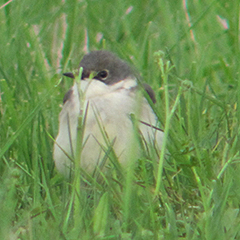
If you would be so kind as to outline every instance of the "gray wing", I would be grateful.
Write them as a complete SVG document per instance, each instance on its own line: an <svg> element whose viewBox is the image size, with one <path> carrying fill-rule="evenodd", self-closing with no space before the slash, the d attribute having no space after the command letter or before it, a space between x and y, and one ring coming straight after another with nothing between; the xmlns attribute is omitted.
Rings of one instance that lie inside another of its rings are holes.
<svg viewBox="0 0 240 240"><path fill-rule="evenodd" d="M151 88L151 86L145 83L142 84L144 89L147 93L151 99L154 104L156 103L156 99L154 90Z"/></svg>

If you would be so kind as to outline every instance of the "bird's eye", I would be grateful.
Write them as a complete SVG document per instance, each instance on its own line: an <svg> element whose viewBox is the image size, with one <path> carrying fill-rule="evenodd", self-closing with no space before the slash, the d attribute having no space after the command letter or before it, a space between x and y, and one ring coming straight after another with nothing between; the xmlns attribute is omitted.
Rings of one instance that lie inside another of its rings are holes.
<svg viewBox="0 0 240 240"><path fill-rule="evenodd" d="M107 70L103 70L99 72L96 77L101 80L105 80L106 79L108 75L108 71Z"/></svg>

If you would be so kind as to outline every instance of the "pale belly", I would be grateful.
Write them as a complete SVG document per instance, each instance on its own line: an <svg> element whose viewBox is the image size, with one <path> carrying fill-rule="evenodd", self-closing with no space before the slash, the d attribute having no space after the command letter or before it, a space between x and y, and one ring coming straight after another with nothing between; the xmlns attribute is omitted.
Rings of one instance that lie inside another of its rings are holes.
<svg viewBox="0 0 240 240"><path fill-rule="evenodd" d="M69 176L76 153L76 148L82 147L81 155L79 162L81 167L91 175L97 167L104 169L102 165L102 161L107 164L106 157L110 152L111 146L121 166L126 167L134 154L137 156L138 149L135 148L136 132L134 132L133 123L129 115L134 113L137 118L152 125L156 125L156 119L155 115L145 99L134 97L124 92L125 90L107 94L103 96L96 97L85 100L83 108L80 108L79 100L75 87L72 99L64 105L59 118L59 132L54 145L54 159L56 167L64 176ZM160 149L163 133L140 123L139 128L146 142L156 141ZM84 127L83 146L76 146L77 138L78 117L80 113L80 109L85 110L88 102L86 122Z"/></svg>

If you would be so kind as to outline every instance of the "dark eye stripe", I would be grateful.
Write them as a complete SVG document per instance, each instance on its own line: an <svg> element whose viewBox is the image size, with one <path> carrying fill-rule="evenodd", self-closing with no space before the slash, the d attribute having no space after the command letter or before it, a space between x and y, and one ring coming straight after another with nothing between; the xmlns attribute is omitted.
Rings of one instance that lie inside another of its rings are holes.
<svg viewBox="0 0 240 240"><path fill-rule="evenodd" d="M98 73L94 78L99 80L102 81L106 80L106 79L108 76L108 71L107 70L103 70L99 72Z"/></svg>
<svg viewBox="0 0 240 240"><path fill-rule="evenodd" d="M90 71L83 71L82 74L81 78L82 80L86 78L89 78L90 74Z"/></svg>
<svg viewBox="0 0 240 240"><path fill-rule="evenodd" d="M99 72L97 76L101 77L103 79L107 77L108 76L108 72L104 70L100 72Z"/></svg>

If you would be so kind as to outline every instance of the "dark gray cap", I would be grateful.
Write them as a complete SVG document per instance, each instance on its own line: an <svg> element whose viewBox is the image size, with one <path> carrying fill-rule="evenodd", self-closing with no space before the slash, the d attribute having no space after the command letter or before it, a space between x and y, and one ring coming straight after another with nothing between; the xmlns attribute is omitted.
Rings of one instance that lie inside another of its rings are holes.
<svg viewBox="0 0 240 240"><path fill-rule="evenodd" d="M104 50L99 50L101 51L93 51L89 53L84 56L80 63L80 67L83 67L83 70L82 79L87 78L88 78L91 73L95 72L99 74L93 77L101 81L102 80L105 84L109 84L110 85L125 79L128 78L134 78L135 75L134 72L128 64L122 60L112 53ZM103 77L105 72L106 77L102 79L101 74Z"/></svg>

